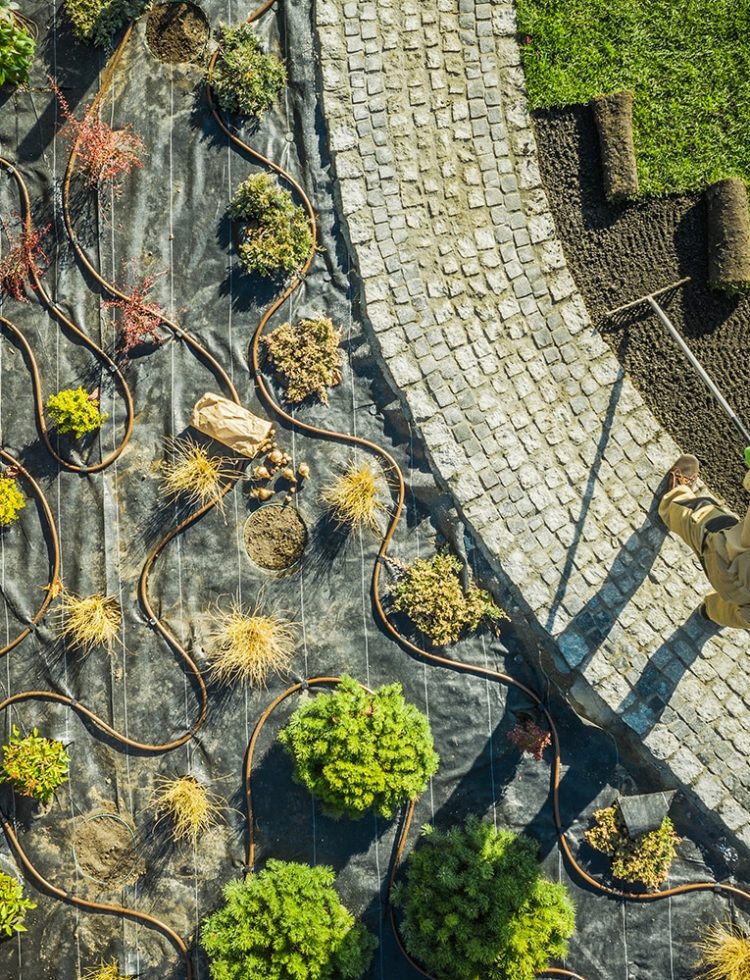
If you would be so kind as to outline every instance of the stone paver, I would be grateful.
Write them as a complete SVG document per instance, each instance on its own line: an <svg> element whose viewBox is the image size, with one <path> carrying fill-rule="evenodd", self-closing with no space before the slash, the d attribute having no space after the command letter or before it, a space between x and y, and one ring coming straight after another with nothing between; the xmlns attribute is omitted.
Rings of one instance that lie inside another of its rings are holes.
<svg viewBox="0 0 750 980"><path fill-rule="evenodd" d="M659 426L592 325L565 262L539 173L515 34L515 9L509 0L320 0L316 6L324 108L346 230L362 283L364 309L385 371L423 437L436 472L453 493L464 518L499 574L509 581L536 628L555 637L562 669L577 677L571 692L590 714L606 720L614 712L637 735L658 765L718 816L742 844L750 847L750 736L746 735L750 689L742 659L747 637L732 630L715 637L692 613L705 589L702 571L680 542L667 535L654 511L654 490L679 450Z"/></svg>

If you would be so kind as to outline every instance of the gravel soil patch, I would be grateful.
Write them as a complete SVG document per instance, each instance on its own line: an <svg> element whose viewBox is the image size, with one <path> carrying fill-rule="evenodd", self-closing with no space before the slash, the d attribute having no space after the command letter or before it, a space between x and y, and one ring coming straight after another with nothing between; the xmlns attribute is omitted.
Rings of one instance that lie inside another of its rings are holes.
<svg viewBox="0 0 750 980"><path fill-rule="evenodd" d="M161 61L167 63L185 63L201 60L210 32L206 16L198 6L189 2L171 2L156 5L149 15L146 31L147 43L153 54Z"/></svg>
<svg viewBox="0 0 750 980"><path fill-rule="evenodd" d="M306 547L308 536L306 525L296 509L291 506L268 505L252 513L246 521L244 533L245 546L250 557L258 566L267 570L280 571L288 569L296 564L302 556Z"/></svg>
<svg viewBox="0 0 750 980"><path fill-rule="evenodd" d="M598 140L593 114L589 107L577 107L536 112L534 116L541 172L572 275L585 300L594 324L600 329L655 416L683 449L698 455L708 484L741 513L748 504L740 485L744 474L742 438L715 404L685 358L646 305L614 319L604 317L605 312L689 275L692 281L662 298L662 306L741 419L750 421L750 360L747 352L750 321L750 299L725 296L709 291L706 208L703 196L690 194L661 197L625 204L608 204L604 194Z"/></svg>

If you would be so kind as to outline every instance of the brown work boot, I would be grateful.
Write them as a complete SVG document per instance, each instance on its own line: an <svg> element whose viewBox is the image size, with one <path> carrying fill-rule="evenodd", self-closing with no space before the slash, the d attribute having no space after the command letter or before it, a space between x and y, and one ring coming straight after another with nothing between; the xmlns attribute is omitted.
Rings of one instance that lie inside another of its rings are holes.
<svg viewBox="0 0 750 980"><path fill-rule="evenodd" d="M691 489L694 489L699 478L699 472L700 468L698 459L693 454L683 454L678 459L669 472L669 482L668 489L672 490L679 486L687 486Z"/></svg>

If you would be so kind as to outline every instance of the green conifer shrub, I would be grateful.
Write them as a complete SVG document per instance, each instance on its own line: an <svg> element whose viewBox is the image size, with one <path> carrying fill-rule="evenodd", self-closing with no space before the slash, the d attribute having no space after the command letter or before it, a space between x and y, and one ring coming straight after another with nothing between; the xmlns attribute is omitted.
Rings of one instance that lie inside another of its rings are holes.
<svg viewBox="0 0 750 980"><path fill-rule="evenodd" d="M270 859L264 870L249 875L242 881L231 881L224 889L225 905L207 918L203 924L201 942L208 955L212 980L358 980L368 968L376 941L342 904L333 887L335 876L332 869Z"/></svg>
<svg viewBox="0 0 750 980"><path fill-rule="evenodd" d="M630 838L620 812L619 806L615 805L594 811L594 825L583 834L590 847L612 857L612 874L625 881L643 884L649 890L658 890L659 885L667 879L670 867L676 855L676 845L680 840L669 817L665 817L660 827L637 838Z"/></svg>
<svg viewBox="0 0 750 980"><path fill-rule="evenodd" d="M343 331L335 328L331 319L323 316L299 319L294 325L288 322L281 325L263 338L264 345L276 372L283 382L287 401L296 405L315 394L324 404L328 404L328 389L340 383L342 378L341 371L342 355L339 345Z"/></svg>
<svg viewBox="0 0 750 980"><path fill-rule="evenodd" d="M223 27L220 52L209 81L220 107L226 111L249 115L260 118L273 104L286 82L286 70L282 61L274 55L265 53L261 44L250 25L242 24L236 27Z"/></svg>
<svg viewBox="0 0 750 980"><path fill-rule="evenodd" d="M464 592L459 574L463 567L457 557L447 552L440 552L430 559L419 559L410 565L400 566L401 574L389 590L395 609L406 613L418 629L439 646L457 641L463 633L476 631L483 624L509 619L508 615L495 604L490 594L474 585Z"/></svg>
<svg viewBox="0 0 750 980"><path fill-rule="evenodd" d="M0 528L8 526L16 520L20 511L26 506L25 499L15 479L5 474L0 474Z"/></svg>
<svg viewBox="0 0 750 980"><path fill-rule="evenodd" d="M65 389L49 397L46 404L46 408L51 421L60 434L71 434L76 438L80 438L84 435L100 428L103 423L108 417L108 413L101 413L96 403L83 388L79 387L75 389Z"/></svg>
<svg viewBox="0 0 750 980"><path fill-rule="evenodd" d="M388 819L394 810L421 793L437 769L439 758L435 752L428 720L416 707L404 701L401 685L395 682L370 693L351 677L344 676L334 692L320 694L297 709L279 736L281 742L290 753L295 763L295 779L313 792L333 815L359 818L372 808Z"/></svg>
<svg viewBox="0 0 750 980"><path fill-rule="evenodd" d="M27 931L24 921L27 911L37 907L36 903L23 897L23 885L16 878L4 873L0 873L0 936L11 936L18 932Z"/></svg>
<svg viewBox="0 0 750 980"><path fill-rule="evenodd" d="M532 980L555 958L564 957L575 926L575 909L563 885L545 880L537 860L537 845L533 840L470 817L464 826L455 826L444 833L423 827L424 839L409 857L404 881L394 888L394 902L404 907L402 931L407 951L438 980Z"/></svg>
<svg viewBox="0 0 750 980"><path fill-rule="evenodd" d="M0 86L6 84L19 85L28 81L28 75L35 48L35 40L29 31L14 15L14 10L18 9L18 4L7 0L0 0Z"/></svg>
<svg viewBox="0 0 750 980"><path fill-rule="evenodd" d="M73 32L78 40L97 46L107 47L111 45L113 34L121 27L141 14L150 4L151 0L65 0L64 8L73 28Z"/></svg>
<svg viewBox="0 0 750 980"><path fill-rule="evenodd" d="M258 173L240 184L228 209L229 217L244 224L239 250L240 260L249 273L271 278L291 272L302 266L312 246L312 235L305 208L294 203L290 192L278 186L267 173Z"/></svg>

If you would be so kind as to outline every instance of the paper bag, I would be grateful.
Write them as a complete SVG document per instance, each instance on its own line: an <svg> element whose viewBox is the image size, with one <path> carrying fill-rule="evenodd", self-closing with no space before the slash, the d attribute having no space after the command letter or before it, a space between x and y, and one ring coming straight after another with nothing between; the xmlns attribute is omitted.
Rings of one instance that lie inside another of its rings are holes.
<svg viewBox="0 0 750 980"><path fill-rule="evenodd" d="M205 393L195 405L190 418L190 425L202 433L227 446L235 452L252 458L256 456L263 444L269 441L272 425L269 421L259 418L250 411L230 400L214 393Z"/></svg>

